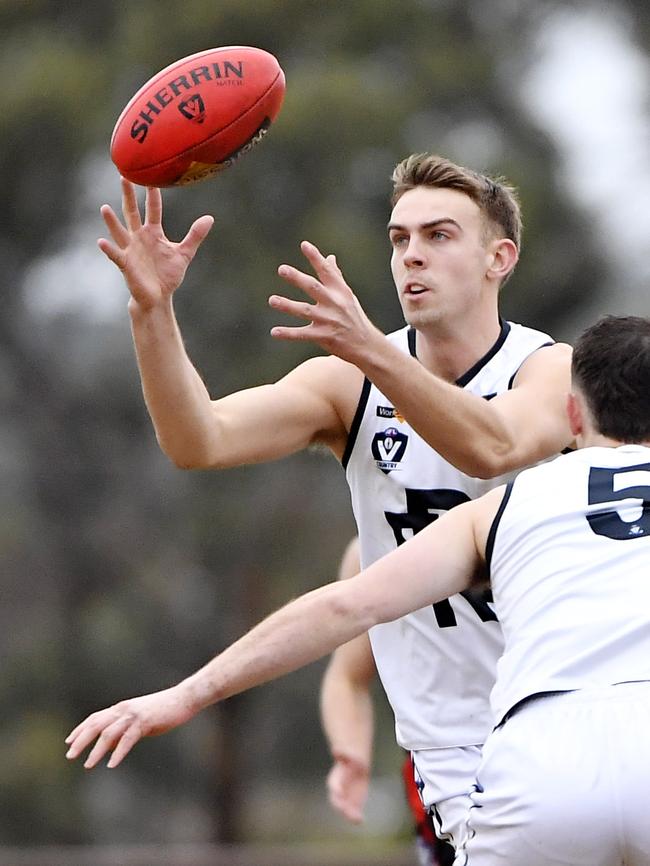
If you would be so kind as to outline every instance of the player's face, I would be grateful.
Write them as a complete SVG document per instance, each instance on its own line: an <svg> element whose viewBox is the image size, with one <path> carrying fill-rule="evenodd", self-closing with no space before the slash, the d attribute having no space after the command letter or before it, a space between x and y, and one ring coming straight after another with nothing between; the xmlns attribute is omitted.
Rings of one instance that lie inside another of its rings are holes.
<svg viewBox="0 0 650 866"><path fill-rule="evenodd" d="M440 322L451 323L481 309L486 292L485 275L492 261L490 245L486 239L485 226L479 207L466 195L456 190L431 188L421 186L406 192L394 206L388 228L392 250L391 269L405 319L410 325L420 328Z"/></svg>

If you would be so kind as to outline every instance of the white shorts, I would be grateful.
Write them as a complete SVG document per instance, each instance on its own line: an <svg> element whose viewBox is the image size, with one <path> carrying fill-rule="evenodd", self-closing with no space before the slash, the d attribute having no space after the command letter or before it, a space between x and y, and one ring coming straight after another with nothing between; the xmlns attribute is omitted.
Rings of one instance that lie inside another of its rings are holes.
<svg viewBox="0 0 650 866"><path fill-rule="evenodd" d="M650 780L650 682L640 682L538 697L526 704L487 739L478 776L478 784L469 816L467 841L454 862L459 866L621 866L648 866L650 862L650 821L648 811Z"/></svg>
<svg viewBox="0 0 650 866"><path fill-rule="evenodd" d="M477 773L481 758L481 747L476 744L471 746L430 749L412 752L415 775L425 808L431 813L437 836L457 848L463 844L467 830L467 821L468 811L472 803L470 795L474 788Z"/></svg>

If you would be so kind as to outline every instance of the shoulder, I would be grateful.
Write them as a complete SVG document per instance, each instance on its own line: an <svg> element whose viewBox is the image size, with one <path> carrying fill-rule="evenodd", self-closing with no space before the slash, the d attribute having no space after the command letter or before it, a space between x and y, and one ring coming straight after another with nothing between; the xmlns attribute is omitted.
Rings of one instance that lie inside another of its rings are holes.
<svg viewBox="0 0 650 866"><path fill-rule="evenodd" d="M545 491L549 491L549 495L555 499L559 490L565 489L569 484L573 483L576 477L582 477L589 464L589 459L584 449L577 449L568 451L523 469L512 478L506 486L505 496L502 508L512 499L518 503L523 501L534 500Z"/></svg>
<svg viewBox="0 0 650 866"><path fill-rule="evenodd" d="M499 485L477 499L466 504L472 507L472 518L477 539L477 545L481 551L485 550L487 539L494 522L505 506L513 483Z"/></svg>
<svg viewBox="0 0 650 866"><path fill-rule="evenodd" d="M485 560L488 541L493 525L502 511L507 501L510 485L500 485L482 496L459 505L444 514L436 524L440 524L441 531L444 524L446 537L457 539L461 537L473 538L479 560Z"/></svg>
<svg viewBox="0 0 650 866"><path fill-rule="evenodd" d="M340 402L351 391L356 392L357 398L364 379L364 374L356 366L333 355L313 357L301 363L290 373L284 378L303 382L318 393L330 398L334 402Z"/></svg>
<svg viewBox="0 0 650 866"><path fill-rule="evenodd" d="M345 429L349 431L359 400L364 380L364 374L355 366L333 355L314 357L305 361L284 377L285 382L303 387L313 400L329 404L340 419Z"/></svg>
<svg viewBox="0 0 650 866"><path fill-rule="evenodd" d="M522 363L513 381L513 388L534 380L554 379L559 376L564 376L569 383L572 352L572 347L565 343L554 343L550 345L543 345L533 350L529 356Z"/></svg>

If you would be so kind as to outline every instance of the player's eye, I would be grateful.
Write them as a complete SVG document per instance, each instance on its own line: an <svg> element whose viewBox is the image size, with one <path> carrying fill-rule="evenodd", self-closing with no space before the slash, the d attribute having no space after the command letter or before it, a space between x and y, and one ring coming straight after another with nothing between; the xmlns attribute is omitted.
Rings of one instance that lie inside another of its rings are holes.
<svg viewBox="0 0 650 866"><path fill-rule="evenodd" d="M390 241L393 247L400 247L405 245L408 241L408 236L399 234L394 234L390 236Z"/></svg>

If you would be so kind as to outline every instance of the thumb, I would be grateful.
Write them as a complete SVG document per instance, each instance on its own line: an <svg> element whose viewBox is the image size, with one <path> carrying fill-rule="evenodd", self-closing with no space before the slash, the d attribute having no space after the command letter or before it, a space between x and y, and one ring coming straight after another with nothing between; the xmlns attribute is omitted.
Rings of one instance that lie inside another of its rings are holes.
<svg viewBox="0 0 650 866"><path fill-rule="evenodd" d="M326 262L334 276L340 280L345 281L342 271L338 264L337 259L335 254L329 254L326 258Z"/></svg>
<svg viewBox="0 0 650 866"><path fill-rule="evenodd" d="M182 252L190 257L193 257L201 244L207 236L211 229L214 223L214 218L210 215L203 215L194 221L186 235L179 246Z"/></svg>

